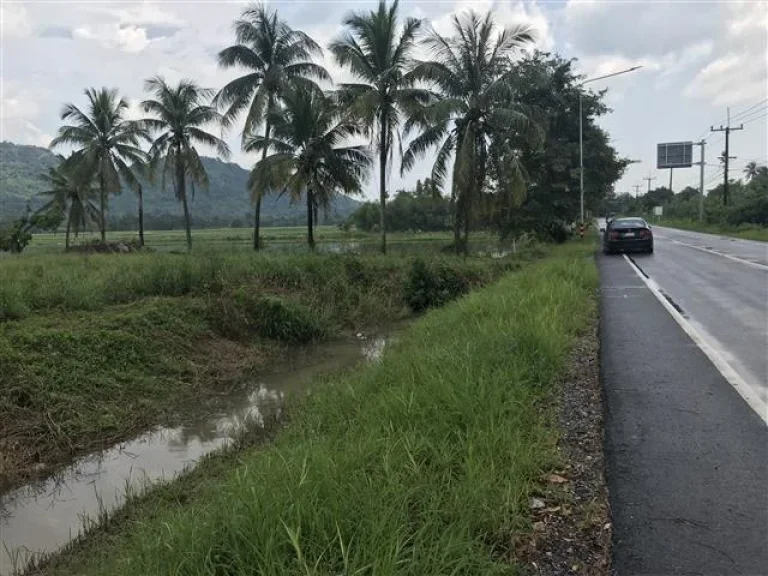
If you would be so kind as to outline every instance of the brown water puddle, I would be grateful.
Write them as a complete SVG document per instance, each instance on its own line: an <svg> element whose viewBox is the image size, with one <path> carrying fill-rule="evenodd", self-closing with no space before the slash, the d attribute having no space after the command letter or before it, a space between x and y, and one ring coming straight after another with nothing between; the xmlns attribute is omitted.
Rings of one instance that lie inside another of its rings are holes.
<svg viewBox="0 0 768 576"><path fill-rule="evenodd" d="M297 351L281 369L264 375L249 389L217 400L214 406L205 406L205 412L180 427L155 429L105 451L82 458L56 476L44 482L19 488L0 497L0 576L8 576L23 568L36 557L56 551L80 534L84 526L97 520L102 513L118 508L124 503L126 492L135 494L153 483L168 480L195 465L202 456L228 445L244 426L254 425L262 426L266 417L279 416L284 397L305 390L313 376L353 367L363 361L375 361L382 355L387 338L382 336L367 338L359 335L356 339L313 346Z"/></svg>

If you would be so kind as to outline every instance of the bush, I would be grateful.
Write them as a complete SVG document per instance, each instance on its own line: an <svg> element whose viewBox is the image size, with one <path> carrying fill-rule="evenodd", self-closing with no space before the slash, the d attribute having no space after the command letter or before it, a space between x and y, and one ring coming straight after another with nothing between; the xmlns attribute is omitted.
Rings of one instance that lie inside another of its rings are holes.
<svg viewBox="0 0 768 576"><path fill-rule="evenodd" d="M306 343L324 335L326 331L323 327L323 322L310 309L295 302L273 296L254 295L245 287L225 294L211 300L209 306L209 317L211 324L219 333L228 338L243 339L253 336L258 336L288 343Z"/></svg>
<svg viewBox="0 0 768 576"><path fill-rule="evenodd" d="M470 288L470 282L457 270L443 263L438 265L429 266L421 259L416 259L412 264L407 278L404 292L407 304L414 312L420 312L432 307L439 307L456 298L468 292Z"/></svg>

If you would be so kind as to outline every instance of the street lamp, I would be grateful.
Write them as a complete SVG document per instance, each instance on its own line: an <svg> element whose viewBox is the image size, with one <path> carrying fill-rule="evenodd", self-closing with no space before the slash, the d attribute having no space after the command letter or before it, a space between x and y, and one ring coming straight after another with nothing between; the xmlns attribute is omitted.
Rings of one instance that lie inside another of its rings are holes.
<svg viewBox="0 0 768 576"><path fill-rule="evenodd" d="M579 134L580 156L580 211L581 223L584 224L584 176L583 153L583 124L582 101L582 92L579 90ZM576 86L580 87L588 83L604 79L631 72L643 68L639 65L621 71L585 80Z"/></svg>

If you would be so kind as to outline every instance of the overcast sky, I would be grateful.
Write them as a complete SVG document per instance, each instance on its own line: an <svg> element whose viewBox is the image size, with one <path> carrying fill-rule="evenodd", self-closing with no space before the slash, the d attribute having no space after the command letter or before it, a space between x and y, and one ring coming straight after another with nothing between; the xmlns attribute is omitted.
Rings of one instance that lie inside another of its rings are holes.
<svg viewBox="0 0 768 576"><path fill-rule="evenodd" d="M717 159L723 148L723 134L709 134L709 126L724 124L728 105L738 124L745 122L744 130L732 133L731 153L736 176L748 161L768 163L766 101L768 89L768 2L637 2L469 0L444 1L416 0L401 3L401 14L428 19L439 30L448 32L448 19L456 11L493 9L499 22L506 24L527 23L535 30L538 47L578 60L577 70L594 77L641 64L644 69L606 81L590 84L594 89L609 88L607 102L614 111L602 120L620 154L642 162L631 166L616 188L617 192L634 192L633 185L647 186L643 176L657 177L651 185L668 184L669 172L654 169L657 142L696 140L708 135L706 182L715 182L720 168ZM59 125L59 112L64 101L84 105L83 90L87 87L117 87L132 104L132 113L138 117L144 79L159 74L173 81L192 76L205 87L219 88L238 73L217 68L215 53L234 42L231 26L245 2L149 1L137 2L0 1L0 140L47 146ZM269 1L294 28L305 30L324 46L341 31L340 21L350 8L368 9L376 5L370 1ZM391 189L409 186L431 166L429 157L404 178L399 177L399 159L391 174ZM675 171L673 189L698 183L698 167ZM234 152L232 160L248 168L254 159L238 151L238 136L233 133L228 137ZM329 58L325 64L337 78L341 75ZM367 186L367 197L376 196L374 179Z"/></svg>

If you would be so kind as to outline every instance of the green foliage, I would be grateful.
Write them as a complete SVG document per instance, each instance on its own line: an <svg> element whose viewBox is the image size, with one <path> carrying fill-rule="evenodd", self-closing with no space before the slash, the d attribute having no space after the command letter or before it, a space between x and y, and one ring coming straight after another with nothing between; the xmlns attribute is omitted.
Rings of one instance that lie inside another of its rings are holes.
<svg viewBox="0 0 768 576"><path fill-rule="evenodd" d="M520 205L524 193L523 176L517 154L510 145L510 139L517 137L524 138L526 146L533 145L537 131L535 125L517 101L511 82L513 73L509 66L513 54L532 40L531 32L525 27L498 28L490 12L483 17L471 11L453 17L453 37L444 37L434 30L427 34L423 42L432 53L435 60L417 63L412 73L413 77L433 87L433 94L424 105L413 109L405 131L416 129L420 132L411 142L403 157L401 171L406 171L431 148L437 149L431 177L436 186L441 188L448 172L449 158L454 156L451 178L451 197L455 204L454 225L454 243L458 248L462 227L466 246L474 211L478 211L481 195L491 183L505 206L511 209Z"/></svg>
<svg viewBox="0 0 768 576"><path fill-rule="evenodd" d="M737 231L750 228L768 227L768 169L763 166L747 166L748 182L734 181L729 182L729 205L723 205L723 195L724 187L721 182L708 191L704 199L704 220L712 231ZM662 221L669 219L677 221L690 221L691 225L699 219L700 197L697 189L687 187L676 195L666 188L660 187L636 199L625 197L620 199L621 209L615 213L628 213L643 214L650 218L654 206L662 206L664 214Z"/></svg>
<svg viewBox="0 0 768 576"><path fill-rule="evenodd" d="M450 200L440 195L432 185L431 181L428 177L423 185L418 179L414 191L399 190L393 199L389 201L387 208L388 218L388 230L393 231L438 231L449 230L451 225L451 211ZM366 202L352 214L348 218L345 224L348 227L355 226L358 230L373 231L378 231L380 206L372 202Z"/></svg>
<svg viewBox="0 0 768 576"><path fill-rule="evenodd" d="M516 536L530 531L529 497L535 493L542 474L557 463L555 413L548 407L574 338L594 317L597 275L589 248L567 248L560 257L504 278L500 283L426 316L387 350L381 362L313 390L274 442L240 454L228 472L210 478L183 507L177 500L151 500L152 514L132 523L54 572L60 574L217 574L396 574L413 575L462 574L518 574L521 568L510 561Z"/></svg>
<svg viewBox="0 0 768 576"><path fill-rule="evenodd" d="M357 82L345 84L339 95L343 106L348 106L351 113L362 121L371 135L378 156L379 182L379 231L381 235L381 250L386 253L386 233L388 228L386 209L387 198L386 179L390 160L399 131L401 118L410 114L416 106L430 100L429 92L416 86L416 78L410 69L417 36L422 24L419 19L408 17L400 28L399 19L399 1L394 0L388 8L385 0L380 0L376 10L352 13L344 19L345 34L331 43L330 49L337 63L351 72Z"/></svg>
<svg viewBox="0 0 768 576"><path fill-rule="evenodd" d="M296 201L306 198L307 214L307 237L310 248L314 250L314 218L319 209L328 210L336 193L356 194L362 192L362 184L371 165L371 158L365 146L344 146L346 139L362 134L362 125L348 114L337 102L326 96L317 86L299 83L284 88L280 110L271 113L268 118L271 129L271 137L251 136L244 142L244 151L260 151L264 154L252 169L249 187L254 198L260 198L267 190L275 189L287 194ZM267 155L268 149L274 149L274 154Z"/></svg>
<svg viewBox="0 0 768 576"><path fill-rule="evenodd" d="M33 235L30 232L29 218L25 217L24 218L14 221L4 226L0 227L0 252L10 252L16 254L21 253L31 240Z"/></svg>
<svg viewBox="0 0 768 576"><path fill-rule="evenodd" d="M585 206L587 210L598 211L611 194L614 183L621 177L627 165L627 160L619 158L616 149L610 144L609 136L597 123L597 119L609 111L603 101L605 92L591 92L578 85L582 78L573 70L573 62L556 55L537 51L516 61L512 67L511 82L520 105L530 112L531 118L541 127L543 138L542 146L536 147L526 145L523 138L514 138L514 147L521 150L521 164L525 167L527 183L527 196L520 207L511 209L497 202L492 203L492 221L503 236L514 236L524 232L532 232L541 238L563 241L564 224L578 222L580 215L579 186L579 119L578 115L580 95L583 118Z"/></svg>
<svg viewBox="0 0 768 576"><path fill-rule="evenodd" d="M87 186L94 179L99 187L99 222L102 242L105 242L106 224L106 206L110 195L119 194L124 183L135 190L139 189L134 169L146 160L146 153L139 147L140 141L148 139L148 134L139 123L124 119L129 103L119 96L117 89L102 88L98 90L91 88L84 91L89 104L85 112L73 104L65 104L60 119L73 123L61 126L56 137L51 142L50 147L65 146L77 146L77 152L70 159L79 173L77 179L85 181Z"/></svg>
<svg viewBox="0 0 768 576"><path fill-rule="evenodd" d="M405 289L405 295L408 306L416 312L421 312L429 308L438 307L467 293L470 288L470 281L457 270L443 263L436 264L432 263L428 265L423 259L417 259L412 263Z"/></svg>
<svg viewBox="0 0 768 576"><path fill-rule="evenodd" d="M322 337L328 333L327 326L315 311L297 302L274 296L264 296L253 293L249 286L222 294L213 300L209 310L211 325L225 337L240 339L256 336L288 343L305 343Z"/></svg>

